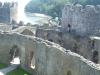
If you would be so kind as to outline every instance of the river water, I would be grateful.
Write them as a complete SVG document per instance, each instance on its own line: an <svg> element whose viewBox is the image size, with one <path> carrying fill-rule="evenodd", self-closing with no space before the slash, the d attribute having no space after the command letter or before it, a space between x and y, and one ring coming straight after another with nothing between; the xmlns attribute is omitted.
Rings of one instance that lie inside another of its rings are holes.
<svg viewBox="0 0 100 75"><path fill-rule="evenodd" d="M33 24L41 24L48 21L51 17L43 14L35 13L24 12L24 9L25 5L31 0L0 0L0 2L7 2L5 1L9 2L13 2L12 1L18 2L18 16L17 21L19 22L20 21L24 21L25 24L29 22Z"/></svg>

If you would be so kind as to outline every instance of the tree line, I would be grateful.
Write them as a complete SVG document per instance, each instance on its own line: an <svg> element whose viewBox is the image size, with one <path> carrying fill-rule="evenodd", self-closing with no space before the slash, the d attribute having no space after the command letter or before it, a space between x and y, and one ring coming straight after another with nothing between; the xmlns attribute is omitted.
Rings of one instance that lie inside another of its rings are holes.
<svg viewBox="0 0 100 75"><path fill-rule="evenodd" d="M25 11L35 13L40 13L52 16L53 18L57 17L61 17L62 12L62 8L64 4L66 4L71 3L75 5L75 4L79 4L83 5L84 8L86 4L87 5L99 5L100 4L100 0L31 0L25 7Z"/></svg>

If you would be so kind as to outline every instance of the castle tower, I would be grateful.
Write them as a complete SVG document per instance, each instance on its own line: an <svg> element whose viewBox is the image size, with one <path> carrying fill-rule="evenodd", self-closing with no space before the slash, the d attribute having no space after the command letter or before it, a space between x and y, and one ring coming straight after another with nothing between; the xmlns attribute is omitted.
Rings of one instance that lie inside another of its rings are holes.
<svg viewBox="0 0 100 75"><path fill-rule="evenodd" d="M89 34L100 34L100 5L98 5L95 7L92 5L86 5L84 9L83 9L82 5L78 4L74 6L71 4L66 4L62 10L62 31L68 31L69 27L68 29L68 25L71 25L71 29L75 30L77 34L78 33L84 34L82 33Z"/></svg>
<svg viewBox="0 0 100 75"><path fill-rule="evenodd" d="M12 20L13 20L17 21L17 17L18 7L18 3L14 2L11 3L7 2L6 1L3 5L0 1L0 23L4 23L11 24Z"/></svg>

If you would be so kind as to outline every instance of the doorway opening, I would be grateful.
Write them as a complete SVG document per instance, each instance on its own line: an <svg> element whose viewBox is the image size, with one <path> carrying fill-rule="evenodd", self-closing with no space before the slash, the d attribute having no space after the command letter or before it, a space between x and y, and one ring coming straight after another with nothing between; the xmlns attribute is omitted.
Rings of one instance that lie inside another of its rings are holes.
<svg viewBox="0 0 100 75"><path fill-rule="evenodd" d="M15 46L11 47L9 54L10 54L10 62L11 66L13 64L20 64L19 51L19 50L17 45L13 45Z"/></svg>
<svg viewBox="0 0 100 75"><path fill-rule="evenodd" d="M99 55L97 51L94 51L93 54L93 62L97 64L98 63Z"/></svg>
<svg viewBox="0 0 100 75"><path fill-rule="evenodd" d="M68 27L68 31L70 34L71 30L71 26L72 27L69 23L67 27Z"/></svg>
<svg viewBox="0 0 100 75"><path fill-rule="evenodd" d="M30 53L30 63L29 64L32 69L35 69L35 59L34 52L32 50Z"/></svg>

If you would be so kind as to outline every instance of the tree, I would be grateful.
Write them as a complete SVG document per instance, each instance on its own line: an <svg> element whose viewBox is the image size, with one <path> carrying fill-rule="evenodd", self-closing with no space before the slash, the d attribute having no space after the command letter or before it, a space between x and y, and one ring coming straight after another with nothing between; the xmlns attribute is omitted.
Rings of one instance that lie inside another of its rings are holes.
<svg viewBox="0 0 100 75"><path fill-rule="evenodd" d="M84 8L86 4L87 5L95 5L100 4L100 1L98 0L32 0L26 5L25 10L26 11L34 13L41 13L49 15L53 17L57 17L55 16L60 17L61 17L62 8L63 4L68 3L73 3L75 6L75 4L79 4L83 5Z"/></svg>

